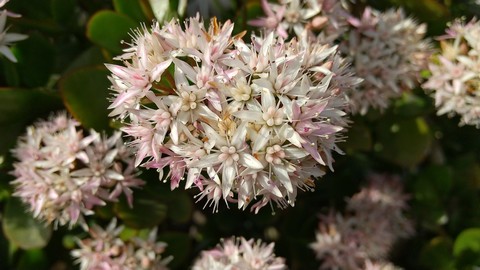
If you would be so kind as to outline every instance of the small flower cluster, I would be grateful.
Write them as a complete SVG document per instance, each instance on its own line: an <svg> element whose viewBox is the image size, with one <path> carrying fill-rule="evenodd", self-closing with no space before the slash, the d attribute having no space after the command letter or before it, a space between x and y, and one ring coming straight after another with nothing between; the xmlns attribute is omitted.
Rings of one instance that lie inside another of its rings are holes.
<svg viewBox="0 0 480 270"><path fill-rule="evenodd" d="M360 81L349 72L346 62L336 54L336 48L309 42L306 36L286 42L273 32L260 37L252 36L252 44L245 43L239 35L232 37L233 25L229 20L221 26L214 18L207 29L198 17L187 20L184 28L173 20L162 27L156 22L150 31L145 28L135 32L133 42L117 60L123 60L123 65L106 64L112 73L111 80L114 93L111 116L119 117L126 125L121 129L134 139L131 143L137 150L136 165L159 169L161 179L170 179L171 189L177 188L182 180L186 179L185 188L195 185L200 189L199 200L206 197L214 211L218 211L219 200L238 203L238 208L245 209L252 200L259 199L251 208L257 211L269 203L275 202L279 207L294 205L298 190L312 189L313 183L311 176L320 176L324 173L319 165L332 167L332 151L340 152L336 144L341 138L340 134L347 124L344 118L347 104L344 92ZM167 177L162 174L163 168L169 168Z"/></svg>
<svg viewBox="0 0 480 270"><path fill-rule="evenodd" d="M344 42L341 47L342 51L352 59L356 74L365 80L359 88L349 94L352 113L365 114L370 107L381 110L387 109L391 99L401 96L402 92L413 89L418 84L421 71L427 68L427 64L430 53L430 45L424 38L426 31L426 24L418 24L411 18L407 18L401 9L380 12L367 7L360 19L352 17L348 20L352 28L348 34L348 40Z"/></svg>
<svg viewBox="0 0 480 270"><path fill-rule="evenodd" d="M431 72L431 78L422 86L432 91L432 95L435 99L435 104L438 109L438 114L461 115L461 125L474 125L480 128L480 23L475 18L466 24L460 20L455 21L447 30L445 35L441 37L441 53L430 63L429 68Z"/></svg>
<svg viewBox="0 0 480 270"><path fill-rule="evenodd" d="M331 43L348 30L347 18L350 16L346 8L346 4L338 0L278 0L279 4L270 3L266 0L261 0L262 9L267 16L250 21L249 24L255 26L263 28L269 31L276 31L278 35L284 38L291 37L292 30L296 36L304 35L305 30L309 36L314 37L323 42Z"/></svg>
<svg viewBox="0 0 480 270"><path fill-rule="evenodd" d="M233 269L256 270L278 270L287 269L284 258L276 257L274 253L274 243L266 244L258 240L251 239L247 241L244 237L236 238L232 238L226 239L222 239L222 242L215 248L207 251L203 251L200 257L195 262L192 269L195 270L216 270Z"/></svg>
<svg viewBox="0 0 480 270"><path fill-rule="evenodd" d="M14 195L20 197L23 202L27 204L35 217L44 220L48 223L54 222L55 227L69 223L70 227L77 223L85 226L84 215L93 214L92 207L99 205L105 205L105 200L112 201L116 200L121 193L125 194L130 204L132 203L132 187L137 187L143 184L142 180L136 178L132 152L125 147L121 139L121 133L117 132L108 138L92 130L88 136L84 136L83 132L79 128L79 123L64 113L52 116L48 121L38 121L35 125L28 127L26 135L19 138L17 146L12 152L18 160L14 165L14 170L12 174L17 178L12 183L15 187Z"/></svg>
<svg viewBox="0 0 480 270"><path fill-rule="evenodd" d="M10 12L6 10L0 10L0 54L2 54L6 57L11 61L16 63L18 61L8 47L12 45L12 43L26 39L27 37L26 35L15 33L7 33L8 26L6 30L6 23L7 17L13 17L17 18L21 15ZM1 8L10 1L8 0L0 0L0 8Z"/></svg>
<svg viewBox="0 0 480 270"><path fill-rule="evenodd" d="M71 255L76 259L76 263L80 263L80 270L87 270L95 269L104 270L129 270L133 269L140 270L168 270L167 264L171 261L172 257L162 258L161 254L166 250L167 244L163 242L156 242L157 230L156 228L150 231L147 239L136 237L126 240L122 240L119 236L125 227L121 226L117 227L116 219L113 219L105 230L99 226L95 224L89 230L90 237L82 240L76 240L80 248L71 251Z"/></svg>
<svg viewBox="0 0 480 270"><path fill-rule="evenodd" d="M392 246L398 238L408 237L414 233L414 228L410 221L404 217L403 211L407 208L406 202L407 196L403 193L399 178L380 175L371 175L369 185L347 201L347 210L349 215L343 216L337 213L333 213L328 216L322 217L316 237L316 241L310 245L316 253L318 259L322 261L321 269L345 269L349 270L366 269L383 269L389 264L385 261Z"/></svg>

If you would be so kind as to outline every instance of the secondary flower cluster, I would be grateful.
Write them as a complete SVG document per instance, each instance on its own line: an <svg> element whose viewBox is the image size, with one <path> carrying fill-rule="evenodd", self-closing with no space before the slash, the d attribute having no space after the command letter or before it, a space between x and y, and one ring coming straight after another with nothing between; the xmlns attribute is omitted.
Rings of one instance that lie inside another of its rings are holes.
<svg viewBox="0 0 480 270"><path fill-rule="evenodd" d="M345 1L333 0L279 0L277 4L268 2L267 0L261 0L262 9L267 16L250 21L249 24L269 30L277 32L279 36L286 38L291 37L292 31L294 35L299 36L306 34L323 42L332 42L346 32L348 28L347 18L350 17Z"/></svg>
<svg viewBox="0 0 480 270"><path fill-rule="evenodd" d="M351 60L357 76L365 80L358 88L354 88L346 93L349 99L351 113L366 114L369 108L374 108L382 111L388 107L391 99L401 96L402 92L409 90L417 86L420 78L420 71L426 69L431 46L424 39L426 31L426 24L419 25L412 19L406 17L401 9L382 12L367 7L361 18L356 18L348 12L349 6L343 1L319 0L278 0L279 4L270 3L266 0L262 0L262 8L267 16L251 21L250 24L274 31L284 38L295 36L307 35L315 40L330 43L340 42L340 48L345 57Z"/></svg>
<svg viewBox="0 0 480 270"><path fill-rule="evenodd" d="M90 237L82 240L76 240L80 248L71 251L71 255L76 258L76 262L80 264L80 270L87 270L95 269L104 270L129 270L133 269L140 270L168 270L167 264L171 261L172 257L162 258L161 255L165 250L168 244L156 241L157 232L156 228L150 231L147 239L136 237L126 240L122 240L119 236L125 227L116 225L116 219L113 219L105 230L99 226L95 224L90 228L89 233Z"/></svg>
<svg viewBox="0 0 480 270"><path fill-rule="evenodd" d="M233 237L228 239L222 239L222 242L215 248L207 251L203 251L200 257L194 263L192 270L216 270L231 269L260 270L278 270L287 269L284 258L276 257L274 253L274 243L267 244L257 240L251 239L247 241L244 237L236 238Z"/></svg>
<svg viewBox="0 0 480 270"><path fill-rule="evenodd" d="M17 62L16 58L10 50L9 47L12 43L26 39L27 37L26 35L15 33L7 33L8 28L6 29L6 23L7 17L13 17L17 18L21 16L21 15L10 12L6 10L0 10L0 54L2 54L6 57L13 62ZM0 0L0 8L1 8L10 1L8 0Z"/></svg>
<svg viewBox="0 0 480 270"><path fill-rule="evenodd" d="M348 20L351 26L347 40L342 43L341 50L352 59L356 74L365 80L358 89L349 93L352 113L365 114L371 108L383 110L388 107L391 99L401 96L402 92L410 90L417 86L420 78L420 72L427 68L427 64L430 53L430 45L424 38L426 31L426 24L418 24L411 18L407 18L401 9L380 12L367 7L360 19L352 17Z"/></svg>
<svg viewBox="0 0 480 270"><path fill-rule="evenodd" d="M322 261L321 269L344 269L348 270L367 269L383 269L384 265L388 269L394 268L385 261L392 246L398 238L408 237L414 233L413 225L403 214L407 207L406 202L407 197L402 191L400 179L391 176L377 175L372 175L369 180L369 185L347 201L347 216L335 213L322 217L316 237L316 241L310 245L316 253L318 259Z"/></svg>
<svg viewBox="0 0 480 270"><path fill-rule="evenodd" d="M432 91L432 95L435 99L435 104L438 109L438 114L461 115L461 124L480 126L480 26L480 22L474 18L470 22L465 23L460 20L455 21L447 30L445 35L441 37L441 53L435 57L429 66L432 75L423 87Z"/></svg>
<svg viewBox="0 0 480 270"><path fill-rule="evenodd" d="M123 60L123 65L106 64L112 73L111 80L114 93L111 116L116 116L124 121L125 125L122 130L134 139L131 143L137 150L136 165L159 169L161 179L169 179L172 189L177 188L182 180L186 179L185 188L195 185L200 189L199 200L206 197L214 211L218 210L219 201L223 198L227 202L237 202L239 208L245 209L252 200L259 199L251 208L257 210L273 201L280 207L294 204L298 189L310 189L314 185L311 176L321 176L323 172L318 165L332 166L332 151L340 151L335 144L341 139L339 135L346 125L344 109L347 104L343 93L359 81L350 74L345 61L336 55L336 48L309 42L306 36L286 42L272 32L261 37L252 36L252 44L244 42L239 35L232 36L233 24L229 21L220 26L214 18L207 29L199 17L186 20L184 28L176 21L169 22L162 27L156 22L150 30L144 28L135 32L133 42L117 60ZM168 176L163 175L163 168L168 168Z"/></svg>
<svg viewBox="0 0 480 270"><path fill-rule="evenodd" d="M79 128L79 123L64 113L60 113L51 117L48 121L38 121L35 125L27 127L27 133L18 140L17 147L12 151L18 162L14 163L14 170L12 174L17 178L12 183L15 187L14 195L20 197L23 202L27 204L35 217L44 220L48 223L53 222L55 226L69 223L70 227L76 223L85 224L83 215L93 214L92 207L99 205L105 205L105 200L112 201L116 200L121 193L125 194L130 204L132 203L132 187L137 187L143 184L142 180L136 178L132 152L123 145L120 132L115 132L111 137L107 137L92 130L87 137Z"/></svg>

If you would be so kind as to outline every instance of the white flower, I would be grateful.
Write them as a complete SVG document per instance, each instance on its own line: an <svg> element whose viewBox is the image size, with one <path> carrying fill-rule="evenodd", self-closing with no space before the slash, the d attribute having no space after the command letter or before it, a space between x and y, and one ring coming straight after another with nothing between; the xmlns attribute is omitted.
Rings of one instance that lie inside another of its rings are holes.
<svg viewBox="0 0 480 270"><path fill-rule="evenodd" d="M274 256L276 255L273 253L274 243L268 244L268 245L259 240L250 239L248 241L244 238L232 238L226 239L222 239L220 243L216 248L202 252L201 256L195 262L192 269L195 270L216 270L231 269L260 270L278 270L287 269L283 258Z"/></svg>
<svg viewBox="0 0 480 270"><path fill-rule="evenodd" d="M217 212L221 198L228 204L236 202L239 208L245 209L253 200L258 200L251 208L256 211L267 204L274 202L281 208L294 204L298 190L312 189L312 178L323 175L320 165L332 167L333 160L332 151L341 152L336 145L347 123L344 111L347 105L345 90L360 82L348 71L348 65L336 54L336 47L308 42L307 37L287 42L272 32L260 37L252 37L252 44L246 44L241 38L243 33L232 37L233 24L229 22L220 25L214 18L207 29L198 17L188 19L183 29L176 20L166 23L161 29L156 23L150 31L136 32L134 41L120 58L124 66L108 65L112 73L112 87L115 97L111 106L115 110L111 113L124 121L123 131L135 139L129 144L137 149L136 165L162 170L169 167L170 188L177 188L182 180L186 180L184 188L199 187L198 199L207 198L206 205L212 206ZM162 64L161 77L151 80L155 65L140 64L145 57L142 53L144 46L158 51L147 53L158 56L156 61ZM160 180L168 179L160 172ZM154 42L154 47L145 43Z"/></svg>
<svg viewBox="0 0 480 270"><path fill-rule="evenodd" d="M6 28L6 24L7 16L14 16L17 14L10 13L3 9L0 13L0 53L7 57L11 61L16 63L17 60L11 51L9 47L12 43L26 39L27 37L26 35L14 33L8 33ZM0 4L0 8L9 1L4 0Z"/></svg>

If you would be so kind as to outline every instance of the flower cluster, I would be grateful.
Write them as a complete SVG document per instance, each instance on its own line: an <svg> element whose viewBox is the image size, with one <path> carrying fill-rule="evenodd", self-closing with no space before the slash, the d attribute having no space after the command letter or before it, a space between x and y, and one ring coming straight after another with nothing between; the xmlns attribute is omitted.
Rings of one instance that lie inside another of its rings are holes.
<svg viewBox="0 0 480 270"><path fill-rule="evenodd" d="M338 0L279 0L279 4L270 3L266 0L261 0L262 9L265 13L266 17L256 19L249 22L251 25L263 28L268 30L277 32L280 37L289 38L292 31L297 36L305 35L305 31L311 37L316 37L323 42L332 42L343 34L348 29L347 18L350 16L346 8L346 4Z"/></svg>
<svg viewBox="0 0 480 270"><path fill-rule="evenodd" d="M13 17L17 18L21 15L10 12L6 10L0 10L0 54L2 54L6 57L13 62L17 62L17 60L13 54L10 50L9 47L12 43L26 39L27 37L26 35L15 33L7 33L8 26L6 30L6 23L7 17ZM9 2L9 0L0 0L0 8L2 8L5 4Z"/></svg>
<svg viewBox="0 0 480 270"><path fill-rule="evenodd" d="M430 45L424 38L426 31L426 24L418 24L412 19L406 17L401 9L382 12L366 8L361 18L350 17L348 21L352 27L348 34L348 40L342 43L341 50L352 59L356 74L365 80L358 89L349 93L352 113L365 114L370 107L381 110L386 109L389 105L390 99L401 96L402 92L413 89L419 82L421 71L427 68L427 61L430 54Z"/></svg>
<svg viewBox="0 0 480 270"><path fill-rule="evenodd" d="M222 239L222 243L215 248L207 251L203 251L200 257L195 262L192 269L195 270L213 270L234 269L257 270L278 270L287 269L284 258L276 257L274 253L274 243L267 244L263 243L259 240L255 241L253 238L247 241L244 237L238 238L232 238L227 239Z"/></svg>
<svg viewBox="0 0 480 270"><path fill-rule="evenodd" d="M54 222L55 226L69 223L70 227L78 222L85 226L84 215L93 214L92 207L99 205L105 205L105 200L112 201L116 200L121 193L125 194L130 204L132 203L132 187L137 187L143 184L142 180L136 178L132 152L125 147L121 139L121 132L116 132L109 138L92 130L88 136L84 136L83 132L79 128L79 123L64 113L52 116L48 121L38 121L35 125L28 127L26 135L19 138L17 146L12 152L18 160L14 165L14 170L12 174L17 178L12 183L15 187L14 195L20 197L22 201L28 205L35 217L44 220L48 223Z"/></svg>
<svg viewBox="0 0 480 270"><path fill-rule="evenodd" d="M117 227L116 219L113 219L105 230L99 226L95 224L89 230L90 237L82 240L76 240L80 248L71 251L71 254L80 265L81 270L101 269L110 270L129 270L133 269L142 270L167 270L167 264L171 261L172 257L162 258L161 254L166 250L167 244L163 242L156 242L157 230L156 228L150 231L147 239L136 237L126 240L122 240L119 236L125 227L121 226Z"/></svg>
<svg viewBox="0 0 480 270"><path fill-rule="evenodd" d="M380 175L372 175L368 186L348 200L347 205L347 210L350 214L345 216L335 213L322 217L316 237L316 241L310 245L316 253L318 259L322 260L321 269L347 269L351 270L362 269L382 269L383 265L389 265L385 261L392 246L398 238L408 237L415 232L410 221L404 217L403 211L407 208L406 201L407 197L402 191L402 187L398 178Z"/></svg>
<svg viewBox="0 0 480 270"><path fill-rule="evenodd" d="M156 22L150 31L145 27L135 32L133 42L117 60L123 60L123 65L106 64L112 74L110 78L114 95L111 106L111 115L122 119L125 125L121 130L135 139L130 143L137 149L136 165L159 169L161 179L170 179L171 189L177 188L182 180L186 179L185 188L196 186L200 189L199 200L206 197L214 211L218 210L219 201L235 202L244 210L254 198L259 200L251 208L257 210L273 201L280 207L294 204L298 190L311 189L314 184L310 176L320 176L324 173L319 165L332 167L332 151L341 152L335 144L342 138L339 134L347 125L344 112L347 102L343 92L359 82L348 70L347 63L336 54L336 48L309 42L306 36L286 42L272 32L260 37L253 36L251 44L244 43L240 35L232 36L233 24L229 21L221 25L213 18L208 29L198 17L186 20L184 28L174 19L162 27ZM163 168L168 168L168 175L163 175Z"/></svg>
<svg viewBox="0 0 480 270"><path fill-rule="evenodd" d="M461 124L480 126L480 22L474 18L470 22L465 23L460 20L454 21L447 31L445 36L440 37L441 41L441 53L430 63L429 68L431 72L431 77L422 87L431 90L435 100L435 104L438 109L438 114L461 115Z"/></svg>

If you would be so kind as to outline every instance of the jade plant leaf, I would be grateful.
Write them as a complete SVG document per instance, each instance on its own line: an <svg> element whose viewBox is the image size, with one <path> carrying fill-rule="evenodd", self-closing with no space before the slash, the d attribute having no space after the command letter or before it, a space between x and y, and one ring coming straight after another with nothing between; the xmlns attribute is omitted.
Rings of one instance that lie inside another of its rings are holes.
<svg viewBox="0 0 480 270"><path fill-rule="evenodd" d="M480 264L480 228L470 228L461 232L457 237L454 243L453 248L453 253L457 259L457 264L460 264L462 266L471 266Z"/></svg>
<svg viewBox="0 0 480 270"><path fill-rule="evenodd" d="M35 219L25 208L21 201L16 198L11 197L6 204L4 216L2 222L4 232L7 238L14 244L23 249L28 249L41 248L47 245L52 233L51 228L40 221Z"/></svg>
<svg viewBox="0 0 480 270"><path fill-rule="evenodd" d="M403 167L411 167L421 162L427 155L432 141L430 129L424 118L420 117L408 118L392 120L382 122L377 130L378 139L378 143L375 148L381 157L393 163Z"/></svg>
<svg viewBox="0 0 480 270"><path fill-rule="evenodd" d="M118 54L122 53L121 40L129 40L129 32L139 26L134 20L125 15L117 13L113 11L104 10L98 12L92 16L87 26L87 36L92 42L114 54Z"/></svg>
<svg viewBox="0 0 480 270"><path fill-rule="evenodd" d="M81 122L84 127L99 130L109 129L109 125L108 112L107 108L109 104L107 99L108 93L108 89L110 85L108 78L109 73L107 69L103 67L88 67L75 70L69 73L62 78L59 84L60 90L65 104L70 113Z"/></svg>

